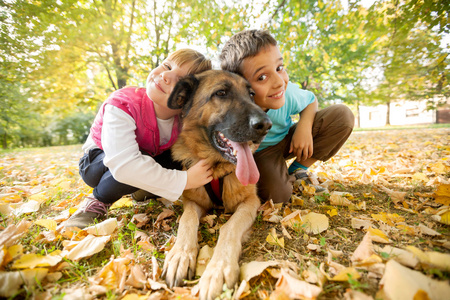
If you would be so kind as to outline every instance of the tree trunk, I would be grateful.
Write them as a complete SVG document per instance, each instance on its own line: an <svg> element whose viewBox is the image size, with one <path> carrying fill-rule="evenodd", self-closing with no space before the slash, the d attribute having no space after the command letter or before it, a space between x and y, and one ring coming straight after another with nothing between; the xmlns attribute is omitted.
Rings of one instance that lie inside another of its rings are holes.
<svg viewBox="0 0 450 300"><path fill-rule="evenodd" d="M386 125L390 125L390 103L392 102L388 101L386 105L387 105L386 121Z"/></svg>
<svg viewBox="0 0 450 300"><path fill-rule="evenodd" d="M3 149L7 149L7 133L5 132L2 136L2 147Z"/></svg>
<svg viewBox="0 0 450 300"><path fill-rule="evenodd" d="M359 99L356 103L357 117L357 128L359 128L362 126L360 125L361 123L360 108Z"/></svg>

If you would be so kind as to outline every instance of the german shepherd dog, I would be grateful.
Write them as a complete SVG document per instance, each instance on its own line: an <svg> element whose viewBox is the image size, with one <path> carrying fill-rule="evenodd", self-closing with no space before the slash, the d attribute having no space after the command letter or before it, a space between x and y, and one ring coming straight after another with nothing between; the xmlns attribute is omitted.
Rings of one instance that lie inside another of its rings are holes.
<svg viewBox="0 0 450 300"><path fill-rule="evenodd" d="M239 267L238 262L241 251L243 237L253 224L260 204L255 184L260 177L252 153L273 125L265 112L253 102L254 93L246 80L240 76L226 71L212 70L185 78L178 82L168 100L168 107L175 109L182 109L183 127L178 139L172 148L172 155L174 159L181 162L184 168L188 168L200 160L205 159L212 166L214 179L221 178L223 183L222 204L226 212L234 212L226 224L221 227L218 241L214 253L199 282L199 299L212 299L221 294L223 286L226 282L228 288L233 288L239 277ZM181 285L184 279L190 279L194 276L198 251L198 235L199 219L215 206L205 187L195 189L185 190L182 197L184 210L179 223L178 236L174 245L166 256L163 271L167 284L171 287Z"/></svg>

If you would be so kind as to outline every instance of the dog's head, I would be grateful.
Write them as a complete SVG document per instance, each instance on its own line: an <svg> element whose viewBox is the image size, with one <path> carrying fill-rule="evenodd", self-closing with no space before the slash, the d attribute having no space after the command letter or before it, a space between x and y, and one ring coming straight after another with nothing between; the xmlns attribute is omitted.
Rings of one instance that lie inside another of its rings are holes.
<svg viewBox="0 0 450 300"><path fill-rule="evenodd" d="M236 175L242 184L254 183L258 180L259 176L250 148L251 144L259 144L265 136L272 125L271 121L264 111L255 104L253 98L254 93L247 81L240 76L226 71L213 70L185 78L178 82L168 100L168 107L174 109L182 109L183 121L183 131L203 131L198 134L205 136L207 140L202 142L210 144L221 159L236 164Z"/></svg>

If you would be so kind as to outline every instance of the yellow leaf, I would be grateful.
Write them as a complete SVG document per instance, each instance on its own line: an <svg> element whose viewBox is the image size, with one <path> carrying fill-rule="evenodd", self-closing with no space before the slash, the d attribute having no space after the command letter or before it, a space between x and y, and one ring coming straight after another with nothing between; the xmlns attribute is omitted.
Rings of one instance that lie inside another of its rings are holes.
<svg viewBox="0 0 450 300"><path fill-rule="evenodd" d="M29 197L28 198L29 200L33 200L41 204L42 203L48 200L48 198L45 194L45 192L43 192L36 194L32 195Z"/></svg>
<svg viewBox="0 0 450 300"><path fill-rule="evenodd" d="M293 206L303 206L304 202L304 200L300 197L294 194L292 194L291 197L291 202Z"/></svg>
<svg viewBox="0 0 450 300"><path fill-rule="evenodd" d="M407 246L406 249L415 255L422 265L423 266L429 268L434 268L439 269L445 271L450 271L450 254L433 251L429 251L425 252L413 246Z"/></svg>
<svg viewBox="0 0 450 300"><path fill-rule="evenodd" d="M336 215L338 215L338 213L336 209L330 209L332 210L328 210L327 213L330 217L332 217Z"/></svg>
<svg viewBox="0 0 450 300"><path fill-rule="evenodd" d="M266 236L266 241L270 244L276 246L280 246L278 247L284 248L284 239L283 237L279 238L277 236L275 228L271 228L271 229L267 237Z"/></svg>
<svg viewBox="0 0 450 300"><path fill-rule="evenodd" d="M297 231L301 231L302 229L302 223L303 225L302 219L300 213L301 213L300 210L297 210L287 215L281 220L281 224L286 227L288 227Z"/></svg>
<svg viewBox="0 0 450 300"><path fill-rule="evenodd" d="M404 233L411 235L416 235L416 231L415 228L412 227L405 224L398 224L400 225L396 225L396 228L400 229L404 231Z"/></svg>
<svg viewBox="0 0 450 300"><path fill-rule="evenodd" d="M32 253L23 255L17 260L13 263L12 268L19 269L30 269L34 268L38 266L43 267L50 266L54 266L62 260L62 257L60 256L61 252L60 250L57 250L48 255L44 256Z"/></svg>
<svg viewBox="0 0 450 300"><path fill-rule="evenodd" d="M304 216L302 218L304 225L304 229L306 233L311 234L317 234L322 232L328 229L329 225L329 221L326 215L311 212Z"/></svg>
<svg viewBox="0 0 450 300"><path fill-rule="evenodd" d="M440 217L441 217L439 221L441 223L448 225L450 225L450 211L447 211L447 212L441 215Z"/></svg>
<svg viewBox="0 0 450 300"><path fill-rule="evenodd" d="M10 193L8 194L4 194L0 195L0 202L7 203L16 203L21 201L22 199L22 197L18 194L14 193Z"/></svg>
<svg viewBox="0 0 450 300"><path fill-rule="evenodd" d="M348 193L344 192L333 191L330 195L330 203L333 205L344 206L348 206L352 204L352 203L347 197L352 196Z"/></svg>
<svg viewBox="0 0 450 300"><path fill-rule="evenodd" d="M149 298L150 292L149 292L145 295L140 295L135 293L131 294L127 294L126 296L121 299L124 300L145 300Z"/></svg>
<svg viewBox="0 0 450 300"><path fill-rule="evenodd" d="M330 279L333 281L347 281L351 278L352 279L358 279L361 277L359 273L355 268L351 267L347 267L339 272L337 275Z"/></svg>
<svg viewBox="0 0 450 300"><path fill-rule="evenodd" d="M301 185L303 186L303 190L302 195L309 196L314 196L314 195L316 191L315 187L313 185L309 185L303 180L301 180Z"/></svg>
<svg viewBox="0 0 450 300"><path fill-rule="evenodd" d="M369 228L368 231L370 235L372 240L376 242L385 243L389 243L391 242L386 234L380 230L375 228Z"/></svg>
<svg viewBox="0 0 450 300"><path fill-rule="evenodd" d="M388 224L389 225L394 225L394 223L397 223L405 221L405 219L397 214L387 214L383 212L379 213L381 214L371 214L372 218L378 221L381 221Z"/></svg>
<svg viewBox="0 0 450 300"><path fill-rule="evenodd" d="M23 284L29 287L35 286L37 282L42 282L48 272L47 268L36 268L34 269L30 269L18 271L0 272L0 282L5 284L0 285L0 293L1 297L10 297L17 293L22 285Z"/></svg>
<svg viewBox="0 0 450 300"><path fill-rule="evenodd" d="M450 170L450 167L440 162L436 163L433 163L428 166L431 171L438 174L444 174Z"/></svg>
<svg viewBox="0 0 450 300"><path fill-rule="evenodd" d="M424 182L428 182L429 180L427 176L423 173L422 173L416 172L418 173L413 174L412 179L418 181Z"/></svg>
<svg viewBox="0 0 450 300"><path fill-rule="evenodd" d="M114 203L110 208L111 210L117 208L132 207L132 202L131 198L123 197Z"/></svg>
<svg viewBox="0 0 450 300"><path fill-rule="evenodd" d="M76 207L73 207L69 208L69 211L70 215L74 214L77 210L77 208Z"/></svg>
<svg viewBox="0 0 450 300"><path fill-rule="evenodd" d="M57 224L55 220L49 219L40 219L35 221L35 224L42 226L51 231L55 231L57 226Z"/></svg>
<svg viewBox="0 0 450 300"><path fill-rule="evenodd" d="M17 244L12 246L7 249L8 254L14 259L14 258L18 257L18 256L23 254L23 246L21 244Z"/></svg>
<svg viewBox="0 0 450 300"><path fill-rule="evenodd" d="M446 205L450 205L450 184L443 184L439 186L436 191L433 195L435 197L435 201L438 203L440 203Z"/></svg>

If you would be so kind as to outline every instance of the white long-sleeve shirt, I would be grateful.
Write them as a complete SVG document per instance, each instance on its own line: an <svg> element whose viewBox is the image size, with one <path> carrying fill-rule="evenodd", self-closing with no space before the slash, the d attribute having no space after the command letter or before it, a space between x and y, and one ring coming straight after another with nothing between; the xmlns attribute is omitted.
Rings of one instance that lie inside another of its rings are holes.
<svg viewBox="0 0 450 300"><path fill-rule="evenodd" d="M105 153L104 163L109 169L115 179L120 182L142 189L172 201L176 201L181 195L187 183L187 171L165 169L150 156L141 154L135 136L136 124L132 117L119 108L112 105L106 105L103 120L102 132L101 134L102 146ZM158 120L158 127L161 135L161 139L169 138L172 130L173 120ZM85 153L94 148L98 148L90 134L82 148Z"/></svg>

